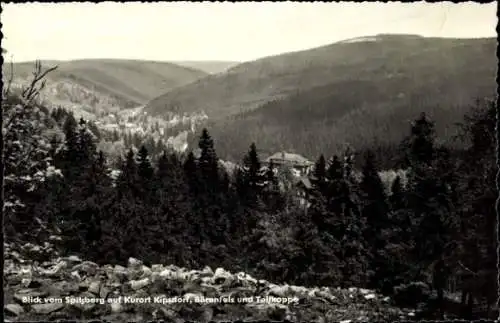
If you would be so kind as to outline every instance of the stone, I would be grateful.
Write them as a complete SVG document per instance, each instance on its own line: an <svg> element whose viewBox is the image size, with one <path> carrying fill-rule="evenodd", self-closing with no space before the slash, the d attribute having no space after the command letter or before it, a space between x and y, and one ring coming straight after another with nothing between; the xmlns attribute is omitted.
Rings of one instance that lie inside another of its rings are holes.
<svg viewBox="0 0 500 323"><path fill-rule="evenodd" d="M56 312L50 313L48 316L48 321L71 321L73 314L74 313L69 313L66 311L58 311Z"/></svg>
<svg viewBox="0 0 500 323"><path fill-rule="evenodd" d="M106 299L109 294L110 294L111 290L105 286L101 286L99 294L99 298L100 297L104 299Z"/></svg>
<svg viewBox="0 0 500 323"><path fill-rule="evenodd" d="M24 287L30 287L30 286L32 282L33 281L29 278L22 278L20 284L21 285Z"/></svg>
<svg viewBox="0 0 500 323"><path fill-rule="evenodd" d="M100 281L94 281L90 283L88 289L89 292L96 295L99 295L100 288L101 284Z"/></svg>
<svg viewBox="0 0 500 323"><path fill-rule="evenodd" d="M363 297L368 300L371 299L375 299L376 297L376 295L372 293L373 294L368 294Z"/></svg>
<svg viewBox="0 0 500 323"><path fill-rule="evenodd" d="M70 273L70 277L75 280L80 281L82 279L78 272L79 271L73 271Z"/></svg>
<svg viewBox="0 0 500 323"><path fill-rule="evenodd" d="M130 287L134 290L138 290L143 288L147 286L151 283L149 278L143 278L145 279L130 281L129 284L130 282Z"/></svg>
<svg viewBox="0 0 500 323"><path fill-rule="evenodd" d="M213 276L214 274L213 270L209 266L205 266L201 272L200 273L201 276Z"/></svg>
<svg viewBox="0 0 500 323"><path fill-rule="evenodd" d="M40 274L48 277L52 277L60 275L61 271L67 267L67 263L63 261L61 261L58 263L50 269L46 270L42 269L40 269Z"/></svg>
<svg viewBox="0 0 500 323"><path fill-rule="evenodd" d="M75 255L72 255L68 257L67 260L71 262L75 262L79 263L83 261L79 258L79 257Z"/></svg>
<svg viewBox="0 0 500 323"><path fill-rule="evenodd" d="M77 302L71 305L83 312L90 312L99 305L100 306L104 306L98 303L88 302ZM95 295L92 294L87 292L85 292L75 297L80 297L83 299L87 298L88 299L95 299Z"/></svg>
<svg viewBox="0 0 500 323"><path fill-rule="evenodd" d="M42 304L37 304L31 305L31 308L34 313L39 314L50 314L50 313L58 311L64 308L64 304L62 303L46 303Z"/></svg>
<svg viewBox="0 0 500 323"><path fill-rule="evenodd" d="M142 266L142 278L149 277L152 275L152 270L146 266Z"/></svg>
<svg viewBox="0 0 500 323"><path fill-rule="evenodd" d="M88 261L84 261L83 263L75 265L71 270L72 271L76 271L79 273L83 273L87 275L88 276L92 276L96 274L99 267L96 263Z"/></svg>
<svg viewBox="0 0 500 323"><path fill-rule="evenodd" d="M72 282L61 281L57 281L47 285L46 288L49 293L49 294L53 295L66 296L79 291L80 290L80 286L76 283Z"/></svg>
<svg viewBox="0 0 500 323"><path fill-rule="evenodd" d="M128 260L128 267L133 268L140 268L143 264L143 262L135 258L131 257Z"/></svg>
<svg viewBox="0 0 500 323"><path fill-rule="evenodd" d="M130 258L127 267L116 265L105 265L101 267L91 261L83 261L76 256L61 258L56 255L45 256L42 260L34 261L23 259L30 252L22 252L13 256L8 254L21 250L30 251L35 245L28 245L22 249L9 246L5 251L5 265L4 274L7 284L6 305L3 311L14 321L27 315L51 321L61 319L69 320L81 318L90 319L105 319L112 322L125 322L141 316L144 320L152 319L173 322L182 322L187 318L197 321L233 321L237 319L253 319L266 321L280 319L295 321L300 317L307 321L317 321L321 319L326 322L351 321L385 321L386 317L404 319L415 313L392 308L385 302L383 307L374 306L374 299L389 300L371 290L353 288L349 289L317 287L311 288L283 284L277 285L264 280L257 280L244 272L232 273L222 268L217 268L214 273L210 267L206 267L202 270L192 270L171 265L166 266L159 264L147 266L140 260ZM301 305L276 303L244 301L238 304L198 304L186 302L162 303L141 302L140 299L154 298L161 295L165 300L183 296L193 301L197 297L205 296L210 298L227 297L237 298L244 297L248 299L252 296L281 296L297 298ZM43 297L50 295L57 298L74 297L86 297L98 301L72 304L62 303L43 303ZM106 302L101 305L99 300L116 299L120 297L131 297L132 301L128 303ZM46 243L43 249L39 249L40 255L52 248ZM331 309L324 313L326 307Z"/></svg>
<svg viewBox="0 0 500 323"><path fill-rule="evenodd" d="M163 265L159 264L154 264L151 266L151 270L154 272L161 272L163 269Z"/></svg>
<svg viewBox="0 0 500 323"><path fill-rule="evenodd" d="M153 318L156 320L163 320L170 321L178 317L178 314L173 310L169 308L163 306L153 312Z"/></svg>
<svg viewBox="0 0 500 323"><path fill-rule="evenodd" d="M18 304L9 304L4 307L6 314L14 316L18 316L24 312L24 310L22 306Z"/></svg>
<svg viewBox="0 0 500 323"><path fill-rule="evenodd" d="M87 279L82 281L78 284L78 286L80 291L87 291L90 285L90 281Z"/></svg>
<svg viewBox="0 0 500 323"><path fill-rule="evenodd" d="M112 279L117 281L119 282L123 282L127 279L128 273L127 268L126 268L122 266L116 265L111 275L112 275Z"/></svg>
<svg viewBox="0 0 500 323"><path fill-rule="evenodd" d="M111 313L119 313L123 312L123 308L122 304L115 302L113 302L110 304L111 308Z"/></svg>
<svg viewBox="0 0 500 323"><path fill-rule="evenodd" d="M199 289L203 294L205 297L209 298L213 298L218 297L219 293L220 293L218 289L216 287L209 285L205 284L201 284Z"/></svg>

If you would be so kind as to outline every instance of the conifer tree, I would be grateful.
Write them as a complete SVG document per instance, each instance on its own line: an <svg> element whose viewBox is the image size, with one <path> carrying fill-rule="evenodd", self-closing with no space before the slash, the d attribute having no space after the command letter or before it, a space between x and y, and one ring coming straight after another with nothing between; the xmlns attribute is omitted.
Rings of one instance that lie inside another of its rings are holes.
<svg viewBox="0 0 500 323"><path fill-rule="evenodd" d="M413 260L409 261L414 264L412 271L408 276L408 280L425 280L425 275L432 273L434 277L440 276L440 281L446 281L447 277L443 265L447 266L445 259L450 253L452 249L449 243L453 240L458 228L457 215L452 202L452 192L448 189L450 185L450 177L446 175L447 171L442 168L442 162L439 158L438 150L435 144L434 124L423 114L412 124L410 137L406 141L408 154L407 161L410 167L407 194L407 210L411 226L411 233L406 236L406 241L411 241L413 245L408 256ZM442 304L443 298L443 286L436 285L439 298L438 303Z"/></svg>
<svg viewBox="0 0 500 323"><path fill-rule="evenodd" d="M262 192L264 185L264 180L263 176L261 172L261 165L256 148L255 143L252 143L249 152L244 156L243 161L243 166L237 174L238 178L238 181L243 182L240 185L240 195L245 201L249 203L256 208L262 196Z"/></svg>
<svg viewBox="0 0 500 323"><path fill-rule="evenodd" d="M218 244L224 242L225 230L225 221L223 212L221 208L221 185L218 158L214 147L214 143L206 128L204 128L200 137L198 145L200 149L200 156L198 159L198 168L203 191L201 196L199 196L199 211L203 214L202 217L207 235L209 236L209 240Z"/></svg>
<svg viewBox="0 0 500 323"><path fill-rule="evenodd" d="M362 198L364 202L362 213L363 213L363 217L367 222L367 231L365 232L367 241L375 248L383 248L379 243L383 243L383 239L380 237L381 233L381 230L386 229L388 225L388 220L387 216L388 210L386 199L385 189L375 164L374 155L369 151L367 151L365 159L365 164L362 171L362 179L360 184L360 188L362 193Z"/></svg>
<svg viewBox="0 0 500 323"><path fill-rule="evenodd" d="M466 318L471 319L473 304L481 298L486 299L490 312L497 299L498 285L496 267L498 261L495 257L498 244L496 234L497 211L495 207L498 197L498 190L496 180L498 170L496 166L497 154L496 148L498 136L497 121L498 107L495 100L478 100L469 113L464 116L464 120L460 125L460 138L469 145L466 156L459 165L458 174L458 191L460 198L457 206L461 215L460 242L457 255L460 268L466 270L470 275L462 280L462 304Z"/></svg>
<svg viewBox="0 0 500 323"><path fill-rule="evenodd" d="M200 156L198 159L198 165L201 177L204 183L204 188L209 191L217 190L219 182L219 173L218 158L214 147L214 143L206 128L204 128L200 137L199 141L198 146L200 150Z"/></svg>
<svg viewBox="0 0 500 323"><path fill-rule="evenodd" d="M191 151L190 151L187 156L185 161L184 162L183 166L184 172L188 185L193 196L195 196L199 189L199 178L198 173L197 162L193 152Z"/></svg>
<svg viewBox="0 0 500 323"><path fill-rule="evenodd" d="M326 165L326 161L323 154L321 154L315 165L313 172L313 175L312 182L315 187L315 189L321 193L322 195L326 196L327 192L326 188L327 172Z"/></svg>
<svg viewBox="0 0 500 323"><path fill-rule="evenodd" d="M95 139L93 135L90 131L87 126L87 122L81 117L79 124L78 135L78 162L81 168L88 167L92 165L96 157L96 146Z"/></svg>
<svg viewBox="0 0 500 323"><path fill-rule="evenodd" d="M436 136L434 123L430 120L423 111L419 117L412 123L410 135L408 139L409 141L408 145L409 145L408 157L411 161L424 164L429 164L433 160L434 156L435 146L434 142Z"/></svg>
<svg viewBox="0 0 500 323"><path fill-rule="evenodd" d="M362 172L362 178L360 186L362 197L362 217L366 224L364 232L364 238L367 244L370 248L370 252L372 259L370 266L375 272L372 278L371 287L379 287L378 284L386 277L387 273L386 269L388 266L382 252L385 247L386 241L386 236L385 232L392 229L388 217L389 210L383 184L375 164L375 156L371 151L367 151L365 158L365 162Z"/></svg>
<svg viewBox="0 0 500 323"><path fill-rule="evenodd" d="M391 195L389 199L390 201L391 206L391 210L398 210L404 207L404 190L400 176L397 176L391 186Z"/></svg>
<svg viewBox="0 0 500 323"><path fill-rule="evenodd" d="M78 188L78 196L74 197L76 203L72 205L71 218L73 223L77 225L73 228L74 232L72 240L76 245L70 249L75 250L77 247L88 256L92 258L98 257L102 236L102 223L107 217L107 211L113 202L111 194L111 181L110 174L106 159L103 152L99 151L96 158L89 167L85 168L78 180L75 184Z"/></svg>
<svg viewBox="0 0 500 323"><path fill-rule="evenodd" d="M343 168L338 156L335 155L332 160L328 168L327 173L327 177L328 183L326 191L326 196L328 208L332 213L338 216L342 213L343 208L342 204L342 189L344 184L343 180L344 176L343 172Z"/></svg>
<svg viewBox="0 0 500 323"><path fill-rule="evenodd" d="M62 166L65 177L69 180L76 178L79 172L78 170L79 160L79 140L77 130L77 124L72 114L69 114L64 122L63 129L65 137L65 147L62 153L62 160L65 162Z"/></svg>
<svg viewBox="0 0 500 323"><path fill-rule="evenodd" d="M137 185L138 181L138 169L135 158L135 155L132 149L129 149L125 159L122 163L120 171L120 175L118 177L116 186L119 198L132 198L137 195L138 191Z"/></svg>
<svg viewBox="0 0 500 323"><path fill-rule="evenodd" d="M138 180L139 180L138 184L140 187L142 195L145 200L149 200L152 196L151 197L152 182L154 171L150 161L149 152L143 144L140 149L137 155L137 168Z"/></svg>
<svg viewBox="0 0 500 323"><path fill-rule="evenodd" d="M196 219L192 216L189 203L188 196L189 191L184 176L180 161L175 153L169 154L163 152L158 161L156 169L156 175L153 181L154 191L154 198L150 201L153 208L153 212L157 216L149 218L149 223L147 223L146 235L151 243L152 251L159 254L167 252L166 256L168 261L173 261L177 263L187 264L194 257L188 253L188 246L192 243L191 238L193 234L192 224Z"/></svg>

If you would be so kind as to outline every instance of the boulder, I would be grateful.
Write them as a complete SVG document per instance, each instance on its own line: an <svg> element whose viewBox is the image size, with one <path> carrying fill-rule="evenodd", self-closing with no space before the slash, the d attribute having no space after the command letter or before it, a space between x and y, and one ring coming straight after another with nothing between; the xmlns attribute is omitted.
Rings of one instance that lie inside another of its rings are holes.
<svg viewBox="0 0 500 323"><path fill-rule="evenodd" d="M62 303L46 303L42 304L35 304L31 305L31 309L34 313L39 314L50 314L50 313L58 311L64 308L66 306Z"/></svg>
<svg viewBox="0 0 500 323"><path fill-rule="evenodd" d="M77 271L80 275L91 276L95 275L100 267L95 263L90 261L85 261L81 263L74 266L71 270L73 273L73 271Z"/></svg>
<svg viewBox="0 0 500 323"><path fill-rule="evenodd" d="M4 308L5 313L8 315L14 316L18 316L24 312L24 310L22 306L18 304L7 304Z"/></svg>
<svg viewBox="0 0 500 323"><path fill-rule="evenodd" d="M151 282L149 278L144 278L144 279L132 281L129 282L130 286L133 290L138 290L143 288L149 285Z"/></svg>
<svg viewBox="0 0 500 323"><path fill-rule="evenodd" d="M99 295L101 283L100 281L93 281L89 284L88 291L89 292L95 295Z"/></svg>

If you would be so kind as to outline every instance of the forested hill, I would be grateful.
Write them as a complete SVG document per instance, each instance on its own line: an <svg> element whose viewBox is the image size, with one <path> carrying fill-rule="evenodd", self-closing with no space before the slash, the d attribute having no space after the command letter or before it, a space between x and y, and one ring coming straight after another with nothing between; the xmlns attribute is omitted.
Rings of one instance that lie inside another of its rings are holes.
<svg viewBox="0 0 500 323"><path fill-rule="evenodd" d="M307 121L317 120L325 114L324 110L342 110L353 111L373 106L382 109L421 105L430 97L429 90L438 95L432 101L447 106L461 104L482 89L491 90L496 72L496 38L468 39L427 38L411 35L376 35L378 36L352 39L313 49L274 56L240 64L220 74L209 76L187 85L167 92L150 102L146 109L149 113L160 114L170 110L186 112L203 111L211 118L220 118L256 108L272 100L299 94L302 98L302 105L313 111ZM286 114L282 120L287 120Z"/></svg>
<svg viewBox="0 0 500 323"><path fill-rule="evenodd" d="M174 88L194 81L207 75L207 73L197 69L166 62L112 59L86 59L70 61L42 61L44 67L58 65L58 69L47 75L47 83L71 84L77 87L83 87L100 95L113 97L123 105L133 107L146 103L153 98ZM13 63L15 80L21 82L32 77L33 62ZM11 75L11 64L5 64L3 70L3 78L5 82Z"/></svg>
<svg viewBox="0 0 500 323"><path fill-rule="evenodd" d="M346 144L361 149L374 143L388 145L400 142L414 116L424 111L436 122L436 134L440 142L455 145L452 139L457 134L455 124L478 98L496 97L496 39L444 39L409 36L380 36L339 43L309 51L287 54L237 66L224 75L204 79L173 91L163 98L176 97L178 110L197 108L197 96L207 91L203 104L210 122L207 126L217 140L218 151L223 158L238 160L251 142L259 143L259 148L267 155L280 150L293 151L315 159L321 153L333 154ZM249 95L259 99L259 107L243 112L246 103L242 103ZM184 94L189 105L182 105ZM276 99L278 92L285 95Z"/></svg>
<svg viewBox="0 0 500 323"><path fill-rule="evenodd" d="M56 66L55 70L47 74L44 80L46 83L38 98L51 110L61 107L70 112L78 119L82 117L96 125L101 134L99 148L114 157L120 154L123 142L149 142L150 150L154 146L152 142L171 142L180 149L185 146L185 136L187 131L193 131L201 114L183 115L164 115L160 118L152 118L142 113L142 104L163 92L205 76L207 73L192 68L164 62L111 59L88 59L71 61L42 61L40 66L41 70ZM11 88L27 87L32 80L34 67L38 65L33 62L4 64L3 76L5 87L9 86L9 80L12 79Z"/></svg>

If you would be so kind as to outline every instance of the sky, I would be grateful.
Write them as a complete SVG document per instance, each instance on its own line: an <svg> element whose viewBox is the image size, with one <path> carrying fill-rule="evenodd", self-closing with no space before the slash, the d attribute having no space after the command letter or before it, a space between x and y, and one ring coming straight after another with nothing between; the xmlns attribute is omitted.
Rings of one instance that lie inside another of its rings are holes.
<svg viewBox="0 0 500 323"><path fill-rule="evenodd" d="M238 3L182 2L132 3L104 2L99 4L91 3L46 3L2 4L1 22L3 36L2 45L7 51L7 59L17 62L39 59L65 60L91 58L113 58L170 61L216 60L223 61L246 61L287 52L308 49L352 38L374 35L379 33L412 34L433 37L471 38L482 37L496 37L496 3L482 4L467 2L456 4L450 2L428 3L423 2L405 3L357 3L353 2L327 3L315 2L295 3L291 2L273 3L242 2Z"/></svg>

